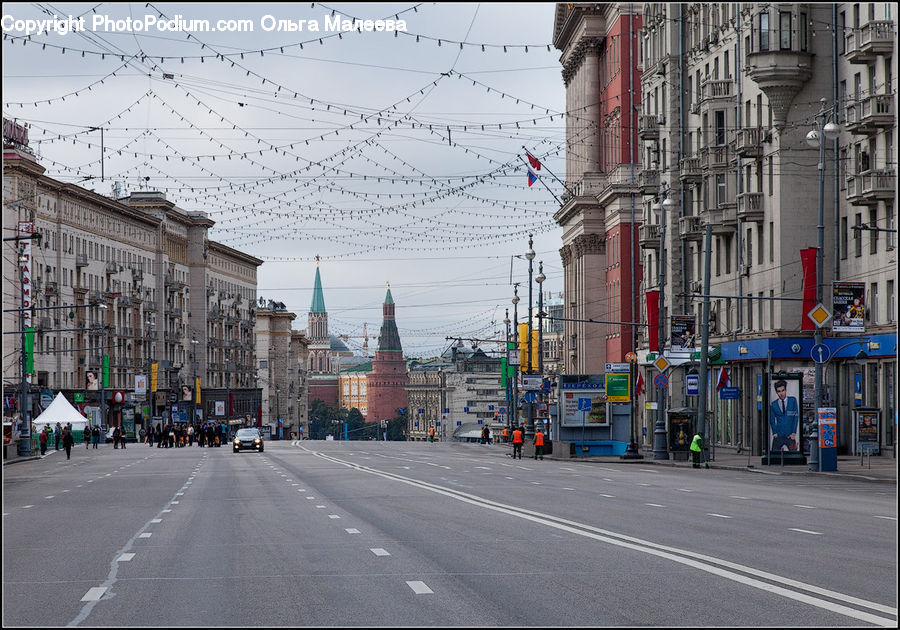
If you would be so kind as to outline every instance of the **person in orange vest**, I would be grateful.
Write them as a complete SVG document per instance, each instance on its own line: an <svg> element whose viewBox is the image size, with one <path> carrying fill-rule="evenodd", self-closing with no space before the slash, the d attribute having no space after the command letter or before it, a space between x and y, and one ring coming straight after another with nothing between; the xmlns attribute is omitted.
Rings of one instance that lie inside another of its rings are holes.
<svg viewBox="0 0 900 630"><path fill-rule="evenodd" d="M503 443L508 443L509 441L509 428L505 426L502 433L502 437Z"/></svg>
<svg viewBox="0 0 900 630"><path fill-rule="evenodd" d="M534 455L534 459L538 459L543 460L544 435L541 430L537 430L535 434L533 442L535 449Z"/></svg>
<svg viewBox="0 0 900 630"><path fill-rule="evenodd" d="M433 443L434 441L435 428L432 425L429 430L429 441Z"/></svg>
<svg viewBox="0 0 900 630"><path fill-rule="evenodd" d="M517 426L513 432L512 440L513 448L513 453L512 455L515 460L517 454L519 459L523 458L522 457L523 435L522 429Z"/></svg>

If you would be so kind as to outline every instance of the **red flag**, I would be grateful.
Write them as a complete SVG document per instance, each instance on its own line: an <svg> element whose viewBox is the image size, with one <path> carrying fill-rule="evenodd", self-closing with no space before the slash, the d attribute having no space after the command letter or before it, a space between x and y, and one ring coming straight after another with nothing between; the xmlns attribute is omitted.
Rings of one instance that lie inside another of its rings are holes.
<svg viewBox="0 0 900 630"><path fill-rule="evenodd" d="M642 395L644 390L644 380L642 372L639 371L637 381L635 388L635 395L638 396Z"/></svg>
<svg viewBox="0 0 900 630"><path fill-rule="evenodd" d="M534 157L529 153L526 152L526 155L530 163L531 167L537 171L541 171L541 163L538 159Z"/></svg>
<svg viewBox="0 0 900 630"><path fill-rule="evenodd" d="M723 388L728 386L730 380L726 368L722 367L719 372L717 384L716 389L717 392Z"/></svg>

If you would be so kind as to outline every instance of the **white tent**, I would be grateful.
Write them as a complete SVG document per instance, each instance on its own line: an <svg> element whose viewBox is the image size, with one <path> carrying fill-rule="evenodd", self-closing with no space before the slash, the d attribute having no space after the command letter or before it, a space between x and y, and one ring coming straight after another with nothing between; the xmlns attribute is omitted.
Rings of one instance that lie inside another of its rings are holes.
<svg viewBox="0 0 900 630"><path fill-rule="evenodd" d="M83 430L88 421L80 412L71 405L60 391L53 401L33 422L37 431L43 430L44 425L51 425L51 428L55 428L55 425L58 421L63 428L69 423L73 424L71 429L80 431Z"/></svg>

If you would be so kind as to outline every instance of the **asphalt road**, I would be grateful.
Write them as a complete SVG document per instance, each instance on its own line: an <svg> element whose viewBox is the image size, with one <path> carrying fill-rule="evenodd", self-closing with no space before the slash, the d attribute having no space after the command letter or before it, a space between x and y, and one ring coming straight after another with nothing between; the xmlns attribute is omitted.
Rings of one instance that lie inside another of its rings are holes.
<svg viewBox="0 0 900 630"><path fill-rule="evenodd" d="M230 448L157 449L133 444L127 450L75 448L71 461L61 452L3 469L3 626L767 626L772 627L897 625L897 488L859 481L771 476L746 472L509 458L504 447L471 444L287 441L266 443L265 453L232 453Z"/></svg>

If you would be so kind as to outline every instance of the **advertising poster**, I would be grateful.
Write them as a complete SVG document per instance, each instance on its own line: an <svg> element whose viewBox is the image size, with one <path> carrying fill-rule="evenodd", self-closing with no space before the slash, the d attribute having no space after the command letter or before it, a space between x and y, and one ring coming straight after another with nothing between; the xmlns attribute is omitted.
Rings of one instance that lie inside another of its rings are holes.
<svg viewBox="0 0 900 630"><path fill-rule="evenodd" d="M802 430L801 449L806 454L810 453L811 436L815 434L816 430L815 393L815 367L809 367L807 368L800 368L796 371L802 375L802 391L801 414Z"/></svg>
<svg viewBox="0 0 900 630"><path fill-rule="evenodd" d="M696 332L695 317L692 315L671 315L671 350L683 350L693 348L695 344Z"/></svg>
<svg viewBox="0 0 900 630"><path fill-rule="evenodd" d="M801 445L800 438L800 407L802 380L802 375L794 373L776 373L769 376L768 406L769 452L774 453L785 451L792 453L799 453Z"/></svg>
<svg viewBox="0 0 900 630"><path fill-rule="evenodd" d="M860 452L867 450L873 453L878 452L878 421L879 411L856 411L857 427L857 451Z"/></svg>
<svg viewBox="0 0 900 630"><path fill-rule="evenodd" d="M100 391L100 385L98 377L98 370L90 369L86 371L85 376L86 382L85 387L87 391Z"/></svg>
<svg viewBox="0 0 900 630"><path fill-rule="evenodd" d="M135 393L140 396L145 396L147 391L147 379L146 375L140 374L134 375Z"/></svg>
<svg viewBox="0 0 900 630"><path fill-rule="evenodd" d="M225 405L224 401L215 401L215 416L225 416Z"/></svg>
<svg viewBox="0 0 900 630"><path fill-rule="evenodd" d="M865 332L865 284L854 282L833 282L833 309L832 332Z"/></svg>
<svg viewBox="0 0 900 630"><path fill-rule="evenodd" d="M819 437L819 448L835 448L837 445L837 412L836 408L820 408L818 411Z"/></svg>
<svg viewBox="0 0 900 630"><path fill-rule="evenodd" d="M605 391L594 389L563 390L563 425L572 427L585 425L591 427L609 427L609 417L607 413L607 403ZM579 411L579 398L586 398L591 400L591 411Z"/></svg>

